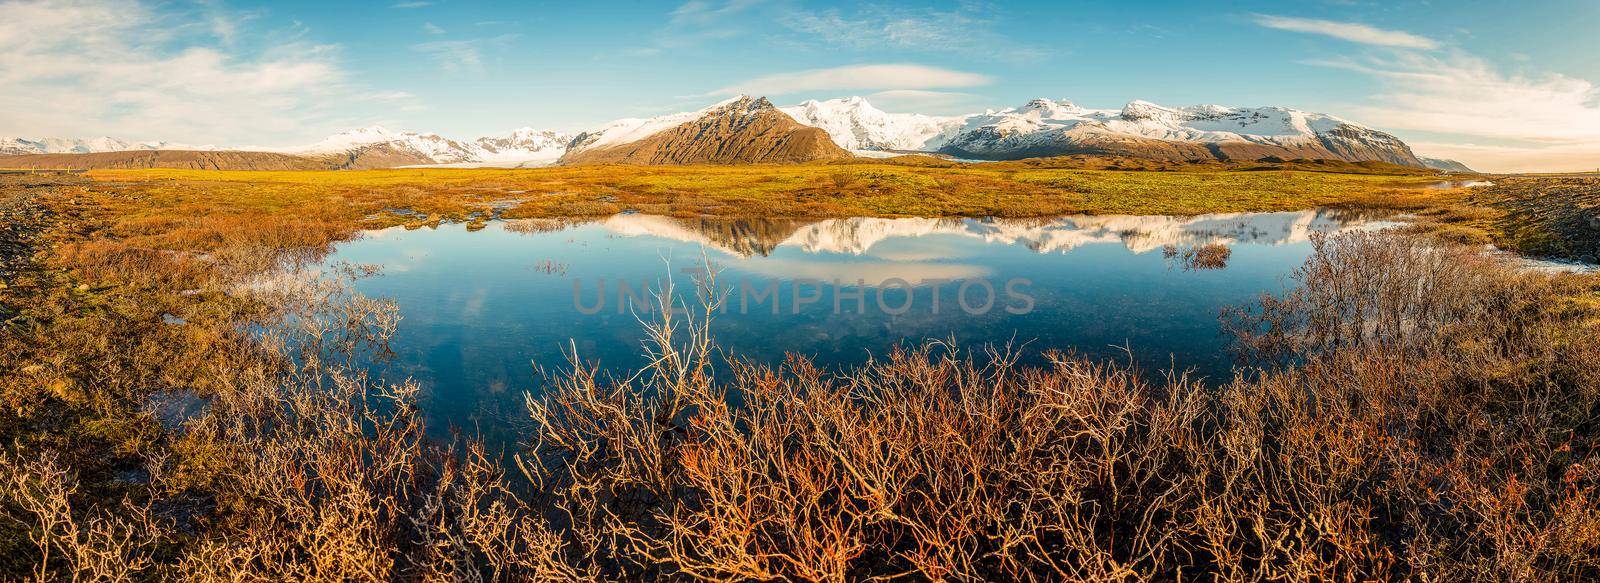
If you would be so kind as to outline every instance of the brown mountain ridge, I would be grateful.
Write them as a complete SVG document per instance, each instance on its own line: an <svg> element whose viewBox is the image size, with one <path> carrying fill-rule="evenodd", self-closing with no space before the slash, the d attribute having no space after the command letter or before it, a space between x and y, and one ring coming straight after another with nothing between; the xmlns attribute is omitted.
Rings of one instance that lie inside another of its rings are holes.
<svg viewBox="0 0 1600 583"><path fill-rule="evenodd" d="M834 143L825 130L801 125L764 98L743 97L711 110L699 118L632 142L601 147L586 147L585 140L593 138L581 134L560 160L560 164L587 164L604 163L660 165L709 164L796 163L818 160L852 158L851 154Z"/></svg>

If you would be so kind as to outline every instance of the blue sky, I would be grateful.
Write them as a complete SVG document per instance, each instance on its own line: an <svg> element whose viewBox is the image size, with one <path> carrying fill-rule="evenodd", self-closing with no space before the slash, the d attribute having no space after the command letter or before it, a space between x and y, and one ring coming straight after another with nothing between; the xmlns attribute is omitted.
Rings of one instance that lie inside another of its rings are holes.
<svg viewBox="0 0 1600 583"><path fill-rule="evenodd" d="M1600 164L1600 15L1594 0L1411 2L1316 1L1300 2L886 2L867 4L786 0L697 0L669 2L468 2L456 0L393 0L381 2L267 2L236 0L0 0L0 135L84 137L105 134L132 139L239 145L305 144L345 128L373 124L467 138L527 126L578 131L618 117L637 117L697 108L736 91L766 95L779 103L862 94L884 110L950 114L1013 106L1035 97L1066 98L1089 107L1117 107L1134 98L1169 104L1281 105L1331 113L1396 133L1427 154L1452 157L1497 170L1592 169Z"/></svg>

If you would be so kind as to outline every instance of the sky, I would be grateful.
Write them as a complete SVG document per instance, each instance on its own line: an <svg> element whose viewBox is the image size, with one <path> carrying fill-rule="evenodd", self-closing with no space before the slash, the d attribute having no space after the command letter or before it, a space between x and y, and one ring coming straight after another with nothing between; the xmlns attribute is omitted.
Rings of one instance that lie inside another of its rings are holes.
<svg viewBox="0 0 1600 583"><path fill-rule="evenodd" d="M1423 155L1458 159L1487 172L1600 169L1600 3L1594 0L1207 2L809 2L798 0L724 0L581 2L142 0L0 0L0 137L101 137L231 146L308 144L345 129L373 125L467 139L527 126L577 132L617 119L696 109L738 93L767 96L779 105L860 94L884 111L955 114L1018 106L1035 97L1067 99L1085 107L1117 108L1136 98L1167 105L1283 106L1332 114L1396 134Z"/></svg>

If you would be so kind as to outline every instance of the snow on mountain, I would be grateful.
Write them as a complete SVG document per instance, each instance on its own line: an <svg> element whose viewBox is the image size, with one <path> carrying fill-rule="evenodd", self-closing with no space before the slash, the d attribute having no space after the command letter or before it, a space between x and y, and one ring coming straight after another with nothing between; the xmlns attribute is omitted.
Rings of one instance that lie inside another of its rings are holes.
<svg viewBox="0 0 1600 583"><path fill-rule="evenodd" d="M612 121L597 129L580 133L572 141L569 147L569 151L576 152L607 147L639 141L650 136L702 118L712 112L749 97L743 95L739 95L696 111L682 112L647 118L624 118Z"/></svg>
<svg viewBox="0 0 1600 583"><path fill-rule="evenodd" d="M1174 108L1136 100L1119 110L1086 109L1064 100L1036 99L1021 107L967 117L965 126L943 146L948 153L987 159L998 159L1091 152L1134 154L1152 143L1181 146L1167 149L1162 155L1176 157L1213 157L1223 159L1257 159L1269 156L1385 161L1416 166L1422 165L1406 145L1396 137L1334 116L1280 107L1236 108L1217 105L1204 105Z"/></svg>
<svg viewBox="0 0 1600 583"><path fill-rule="evenodd" d="M386 144L400 151L414 154L440 164L450 164L479 161L481 150L472 145L445 138L435 134L423 134L412 132L395 132L379 126L369 126L336 134L314 144L293 150L292 153L319 154L345 153L355 149L373 145Z"/></svg>
<svg viewBox="0 0 1600 583"><path fill-rule="evenodd" d="M888 113L874 107L862 97L853 97L823 101L809 100L796 105L779 109L802 124L823 129L839 146L852 151L883 151L888 150L930 151L937 150L963 127L967 116L934 116L904 113Z"/></svg>
<svg viewBox="0 0 1600 583"><path fill-rule="evenodd" d="M338 133L312 145L280 150L291 153L306 154L345 154L371 147L382 145L401 153L411 155L424 164L462 166L547 165L564 154L569 137L553 131L521 128L504 135L480 137L472 141L457 141L430 133L403 132L393 131L381 126L371 126Z"/></svg>
<svg viewBox="0 0 1600 583"><path fill-rule="evenodd" d="M0 155L25 154L87 153L144 150L217 150L216 146L197 146L159 141L145 142L131 142L109 137L102 137L85 139L45 138L34 140L17 137L0 137Z"/></svg>
<svg viewBox="0 0 1600 583"><path fill-rule="evenodd" d="M653 215L615 215L602 222L603 227L619 236L646 236L698 244L731 256L748 257L753 249L794 248L806 254L829 254L886 257L892 253L879 245L887 241L935 236L976 238L989 243L1024 246L1038 253L1066 253L1087 245L1120 245L1137 254L1156 252L1167 246L1229 245L1248 244L1275 246L1307 242L1313 233L1335 233L1376 228L1383 225L1323 210L1268 213L1224 213L1183 217L1110 215L1065 217L1052 220L920 218L846 218L776 226L776 231L752 230L731 233L716 227L716 223Z"/></svg>
<svg viewBox="0 0 1600 583"><path fill-rule="evenodd" d="M822 130L835 145L861 156L885 156L888 152L927 151L974 159L1003 160L1055 155L1088 154L1141 157L1167 161L1287 159L1298 158L1374 161L1469 172L1458 163L1419 159L1403 141L1392 135L1333 116L1280 107L1241 108L1212 105L1169 107L1136 100L1119 109L1089 109L1066 100L1036 99L1016 108L959 116L883 112L859 96L822 101L814 100L775 109L800 125ZM767 116L766 109L728 112L733 104L767 102L737 96L698 110L645 118L622 118L576 136L529 128L469 140L453 140L437 134L393 131L377 125L338 133L314 144L291 148L242 148L292 154L341 155L370 158L375 165L536 166L556 163L565 155L635 143L712 115ZM157 142L132 142L106 137L87 139L28 139L0 137L0 154L84 153L133 150L217 150L222 148Z"/></svg>
<svg viewBox="0 0 1600 583"><path fill-rule="evenodd" d="M550 130L540 130L524 127L513 131L504 136L480 137L471 144L480 150L479 157L481 162L496 164L502 163L551 164L565 152L572 137Z"/></svg>

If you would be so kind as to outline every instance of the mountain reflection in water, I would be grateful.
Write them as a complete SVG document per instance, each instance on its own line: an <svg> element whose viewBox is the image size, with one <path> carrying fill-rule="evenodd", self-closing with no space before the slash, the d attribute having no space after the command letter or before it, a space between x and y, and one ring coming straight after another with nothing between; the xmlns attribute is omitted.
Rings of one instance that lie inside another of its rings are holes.
<svg viewBox="0 0 1600 583"><path fill-rule="evenodd" d="M1336 232L1351 228L1372 228L1389 224L1363 212L1327 209L1295 212L1206 214L1189 217L1112 215L1014 219L910 218L854 218L807 221L780 219L684 219L657 215L621 214L598 221L607 231L626 236L650 236L682 242L697 243L733 256L767 256L780 247L796 247L808 253L866 254L877 244L890 238L941 235L969 237L988 243L1022 246L1041 253L1063 253L1087 244L1120 243L1134 253L1148 253L1168 245L1241 244L1278 245L1307 242L1312 232Z"/></svg>
<svg viewBox="0 0 1600 583"><path fill-rule="evenodd" d="M824 367L850 366L901 345L952 338L965 347L1022 342L1036 359L1044 349L1070 350L1088 358L1130 359L1149 372L1177 367L1216 379L1231 374L1231 363L1218 322L1219 311L1283 289L1287 277L1309 255L1311 234L1388 226L1380 217L1326 210L1318 211L1190 216L1083 216L1037 219L863 218L816 220L694 219L628 214L587 221L536 219L491 222L478 232L452 224L416 230L383 229L338 246L327 262L380 265L381 274L355 283L359 293L397 300L402 318L384 376L416 379L425 389L427 411L446 423L487 429L492 419L516 419L521 394L540 390L533 366L562 369L569 345L610 371L625 371L642 365L638 314L618 308L617 281L644 287L707 258L719 267L724 286L780 284L779 305L763 304L719 315L712 329L722 347L741 357L776 364L789 352L808 356ZM1230 248L1224 270L1190 270L1174 266L1169 247L1189 249L1213 243ZM977 315L955 308L960 282L984 277L998 292L995 309ZM1004 283L1022 278L1036 303L1027 314L1008 314ZM789 285L813 281L817 301L797 310ZM608 304L599 312L580 314L575 296L592 305L603 285ZM877 302L889 296L915 304L905 313L885 313ZM935 297L943 298L943 310L932 310Z"/></svg>

